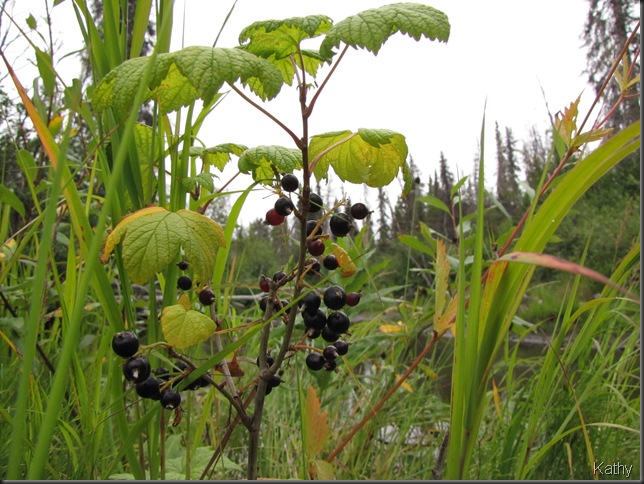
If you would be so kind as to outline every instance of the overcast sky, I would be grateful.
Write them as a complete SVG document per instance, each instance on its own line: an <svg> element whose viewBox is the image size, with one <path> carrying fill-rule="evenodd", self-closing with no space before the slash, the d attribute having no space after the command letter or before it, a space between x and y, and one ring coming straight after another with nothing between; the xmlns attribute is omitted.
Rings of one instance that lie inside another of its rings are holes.
<svg viewBox="0 0 644 484"><path fill-rule="evenodd" d="M357 128L386 128L405 134L411 156L421 171L423 183L433 174L442 150L454 172L470 174L479 142L484 105L487 98L486 181L494 181L494 123L512 128L516 139L526 139L529 128L535 125L544 130L548 125L547 103L553 115L582 94L581 111L592 102L592 92L582 71L585 66L585 50L580 36L587 13L587 0L459 0L419 1L446 12L452 27L449 42L416 41L399 33L389 38L377 56L367 51L350 49L319 100L311 120L310 134ZM254 21L324 13L336 22L360 11L390 3L385 0L285 0L275 1L239 0L218 42L219 47L237 46L239 32ZM200 134L207 146L234 141L251 147L267 143L292 147L292 140L278 127L232 92L207 120ZM191 45L212 45L233 0L176 0L172 50ZM285 85L277 99L266 104L267 109L299 134L298 105L295 90ZM54 35L64 36L70 51L80 41L70 0L53 9ZM17 1L13 15L22 23L30 12L42 15L42 0ZM79 62L71 59L62 66L69 79L78 76ZM343 187L335 180L334 188L363 196L363 190L349 184ZM22 57L15 62L24 74L29 72L27 58ZM243 220L248 221L258 216L257 208L243 212ZM400 193L399 182L394 182L391 193L392 203ZM235 162L222 178L222 183L235 172ZM23 84L31 86L31 77L24 77ZM329 71L326 67L320 71L319 80Z"/></svg>

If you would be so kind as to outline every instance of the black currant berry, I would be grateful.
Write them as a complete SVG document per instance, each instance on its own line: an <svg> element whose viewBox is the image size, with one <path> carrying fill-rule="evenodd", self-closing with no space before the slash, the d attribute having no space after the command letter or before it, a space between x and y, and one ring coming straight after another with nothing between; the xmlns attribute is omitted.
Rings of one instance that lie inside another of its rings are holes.
<svg viewBox="0 0 644 484"><path fill-rule="evenodd" d="M305 266L309 267L308 268L308 273L309 275L319 273L321 267L320 263L317 259L311 258L306 261L305 262Z"/></svg>
<svg viewBox="0 0 644 484"><path fill-rule="evenodd" d="M317 220L308 220L306 223L306 233L307 237L311 235L312 234L316 235L320 233L320 229L319 227L316 229L317 224Z"/></svg>
<svg viewBox="0 0 644 484"><path fill-rule="evenodd" d="M189 263L186 261L182 261L178 263L177 264L178 268L183 271L187 270L188 266L189 268Z"/></svg>
<svg viewBox="0 0 644 484"><path fill-rule="evenodd" d="M284 272L282 271L278 271L273 274L272 279L274 282L278 282L287 276L288 275Z"/></svg>
<svg viewBox="0 0 644 484"><path fill-rule="evenodd" d="M361 299L362 293L358 292L350 292L352 293L348 293L346 299L346 303L347 305L352 307L357 305Z"/></svg>
<svg viewBox="0 0 644 484"><path fill-rule="evenodd" d="M321 336L321 330L311 328L313 329L308 329L307 337L311 339L315 339Z"/></svg>
<svg viewBox="0 0 644 484"><path fill-rule="evenodd" d="M293 211L295 207L293 203L289 198L285 197L280 197L275 203L274 208L278 215L285 217L289 216Z"/></svg>
<svg viewBox="0 0 644 484"><path fill-rule="evenodd" d="M197 390L197 389L205 387L209 385L209 383L204 374L198 378L189 384L186 388L188 390Z"/></svg>
<svg viewBox="0 0 644 484"><path fill-rule="evenodd" d="M335 255L331 254L329 254L323 259L323 263L324 267L328 270L334 270L338 268L339 264Z"/></svg>
<svg viewBox="0 0 644 484"><path fill-rule="evenodd" d="M273 365L275 361L273 357L269 354L267 354L266 357L266 362L268 367L272 366ZM259 356L256 360L256 364L259 368Z"/></svg>
<svg viewBox="0 0 644 484"><path fill-rule="evenodd" d="M147 358L141 356L128 359L124 365L123 370L124 375L127 380L134 383L139 383L144 381L150 376L151 370L150 364Z"/></svg>
<svg viewBox="0 0 644 484"><path fill-rule="evenodd" d="M368 216L370 212L366 205L362 203L356 203L351 206L350 213L353 218L358 220L362 220Z"/></svg>
<svg viewBox="0 0 644 484"><path fill-rule="evenodd" d="M349 346L349 345L350 344L345 341L341 340L338 340L333 343L337 351L338 355L342 356L343 355L347 354Z"/></svg>
<svg viewBox="0 0 644 484"><path fill-rule="evenodd" d="M117 355L127 359L137 353L139 347L139 341L136 335L130 331L122 331L115 334L112 340L112 349Z"/></svg>
<svg viewBox="0 0 644 484"><path fill-rule="evenodd" d="M261 298L259 302L259 306L262 312L265 312L267 307L268 307L268 303L269 297L267 296L265 296Z"/></svg>
<svg viewBox="0 0 644 484"><path fill-rule="evenodd" d="M350 319L344 312L340 311L335 311L327 316L327 327L332 331L339 334L346 333L350 326Z"/></svg>
<svg viewBox="0 0 644 484"><path fill-rule="evenodd" d="M156 377L163 381L168 381L170 377L170 373L168 369L163 367L162 367L155 369L153 372Z"/></svg>
<svg viewBox="0 0 644 484"><path fill-rule="evenodd" d="M309 198L310 202L309 212L312 213L316 213L320 211L322 209L323 205L323 201L321 197L317 194L313 193L311 193Z"/></svg>
<svg viewBox="0 0 644 484"><path fill-rule="evenodd" d="M331 232L337 237L343 237L347 235L351 230L353 226L347 214L343 213L335 213L331 218L329 224Z"/></svg>
<svg viewBox="0 0 644 484"><path fill-rule="evenodd" d="M325 246L324 242L320 239L315 239L307 243L307 249L310 254L317 257L323 254L325 250Z"/></svg>
<svg viewBox="0 0 644 484"><path fill-rule="evenodd" d="M326 326L326 320L327 318L324 312L320 309L310 312L305 310L302 314L303 320L306 328L311 328L321 330Z"/></svg>
<svg viewBox="0 0 644 484"><path fill-rule="evenodd" d="M281 215L278 214L274 208L272 208L267 211L265 218L265 224L273 226L277 226L283 223L285 218Z"/></svg>
<svg viewBox="0 0 644 484"><path fill-rule="evenodd" d="M192 285L192 279L188 276L180 276L177 281L177 287L183 291L187 291L191 289Z"/></svg>
<svg viewBox="0 0 644 484"><path fill-rule="evenodd" d="M333 331L327 326L325 326L321 331L321 335L323 339L327 342L332 343L338 340L340 336L339 334Z"/></svg>
<svg viewBox="0 0 644 484"><path fill-rule="evenodd" d="M303 306L304 311L312 313L316 311L320 307L321 303L321 297L317 291L313 290L305 295L299 302L299 306Z"/></svg>
<svg viewBox="0 0 644 484"><path fill-rule="evenodd" d="M281 181L281 185L282 189L288 192L293 192L297 190L299 186L299 181L297 177L293 174L287 174L282 177Z"/></svg>
<svg viewBox="0 0 644 484"><path fill-rule="evenodd" d="M209 306L213 304L216 300L216 296L214 292L210 289L209 288L202 290L199 294L199 299L202 305Z"/></svg>
<svg viewBox="0 0 644 484"><path fill-rule="evenodd" d="M177 391L173 389L169 388L161 392L160 402L162 406L166 409L171 410L176 408L180 405L181 401L181 394Z"/></svg>
<svg viewBox="0 0 644 484"><path fill-rule="evenodd" d="M274 308L276 312L280 311L283 308L285 308L285 314L289 314L291 310L291 307L288 307L290 303L290 301L285 300L281 300L280 302L275 304Z"/></svg>
<svg viewBox="0 0 644 484"><path fill-rule="evenodd" d="M333 345L329 345L323 349L323 353L322 354L325 359L325 360L329 361L331 360L335 360L338 356L337 348Z"/></svg>
<svg viewBox="0 0 644 484"><path fill-rule="evenodd" d="M159 400L161 397L160 386L161 382L162 381L153 376L150 376L142 382L136 384L136 393L142 398L149 398L153 400Z"/></svg>
<svg viewBox="0 0 644 484"><path fill-rule="evenodd" d="M346 301L346 292L341 287L337 286L331 286L324 291L323 299L324 303L329 309L336 310L342 309L345 305Z"/></svg>
<svg viewBox="0 0 644 484"><path fill-rule="evenodd" d="M307 355L306 360L306 364L308 368L314 371L318 371L322 369L326 361L322 355L316 352L314 352Z"/></svg>
<svg viewBox="0 0 644 484"><path fill-rule="evenodd" d="M278 386L283 380L277 375L273 375L268 379L267 384L267 388L274 388Z"/></svg>
<svg viewBox="0 0 644 484"><path fill-rule="evenodd" d="M335 360L325 360L324 369L326 371L334 371L337 366L337 361Z"/></svg>

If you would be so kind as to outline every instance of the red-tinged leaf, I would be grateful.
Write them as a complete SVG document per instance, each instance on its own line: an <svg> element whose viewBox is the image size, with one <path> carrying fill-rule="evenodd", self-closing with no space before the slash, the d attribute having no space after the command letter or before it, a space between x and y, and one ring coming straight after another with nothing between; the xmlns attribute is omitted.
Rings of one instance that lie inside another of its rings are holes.
<svg viewBox="0 0 644 484"><path fill-rule="evenodd" d="M555 128L565 142L567 146L571 146L571 143L577 128L576 122L578 114L578 107L580 100L579 96L575 101L571 103L569 107L565 108L563 112L560 112L555 115Z"/></svg>
<svg viewBox="0 0 644 484"><path fill-rule="evenodd" d="M313 458L319 455L328 438L329 432L328 411L321 411L321 405L314 386L308 386L303 419L305 427L305 448L309 459Z"/></svg>
<svg viewBox="0 0 644 484"><path fill-rule="evenodd" d="M559 270L586 277L595 280L621 292L631 298L639 301L638 297L632 294L626 289L620 286L601 274L593 270L568 260L557 257L547 254L524 252L513 252L502 257L499 260L529 264Z"/></svg>

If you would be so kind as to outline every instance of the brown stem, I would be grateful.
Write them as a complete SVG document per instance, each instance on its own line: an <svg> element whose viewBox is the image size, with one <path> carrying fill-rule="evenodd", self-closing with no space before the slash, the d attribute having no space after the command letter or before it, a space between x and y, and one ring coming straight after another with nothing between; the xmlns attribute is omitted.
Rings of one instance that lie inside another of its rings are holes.
<svg viewBox="0 0 644 484"><path fill-rule="evenodd" d="M311 102L305 112L305 117L308 118L311 114L315 104L320 94L323 90L326 84L331 77L340 62L347 51L349 47L348 43L340 54L337 61L334 64L329 73L320 86L320 87L312 98Z"/></svg>

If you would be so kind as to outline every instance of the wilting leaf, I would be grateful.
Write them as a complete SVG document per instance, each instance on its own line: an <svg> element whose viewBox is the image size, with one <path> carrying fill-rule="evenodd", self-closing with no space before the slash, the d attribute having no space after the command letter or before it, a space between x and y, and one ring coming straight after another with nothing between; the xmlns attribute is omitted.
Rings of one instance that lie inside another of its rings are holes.
<svg viewBox="0 0 644 484"><path fill-rule="evenodd" d="M176 259L182 246L187 260L193 262L192 266L199 281L208 281L214 270L217 249L226 245L223 229L217 222L199 213L182 209L176 212L170 212L160 207L146 207L124 218L114 229L107 238L101 257L101 262L106 263L117 244L122 243L124 265L133 282L141 285Z"/></svg>
<svg viewBox="0 0 644 484"><path fill-rule="evenodd" d="M303 418L305 427L304 431L305 441L304 443L307 455L310 459L319 455L328 438L329 432L328 411L321 411L321 405L315 389L312 385L308 387Z"/></svg>
<svg viewBox="0 0 644 484"><path fill-rule="evenodd" d="M343 248L336 244L332 242L332 254L336 257L338 264L341 269L341 277L349 277L355 274L357 269L355 264L348 254Z"/></svg>
<svg viewBox="0 0 644 484"><path fill-rule="evenodd" d="M455 329L454 325L457 305L457 298L453 297L447 306L448 290L448 282L450 265L446 253L446 245L442 240L438 239L437 244L437 255L435 263L435 303L434 326L435 331L440 335L451 328L453 335Z"/></svg>
<svg viewBox="0 0 644 484"><path fill-rule="evenodd" d="M191 310L186 310L182 304L177 304L163 308L160 319L162 331L166 342L172 346L179 349L187 348L206 341L216 331L216 324L212 319L199 311Z"/></svg>

